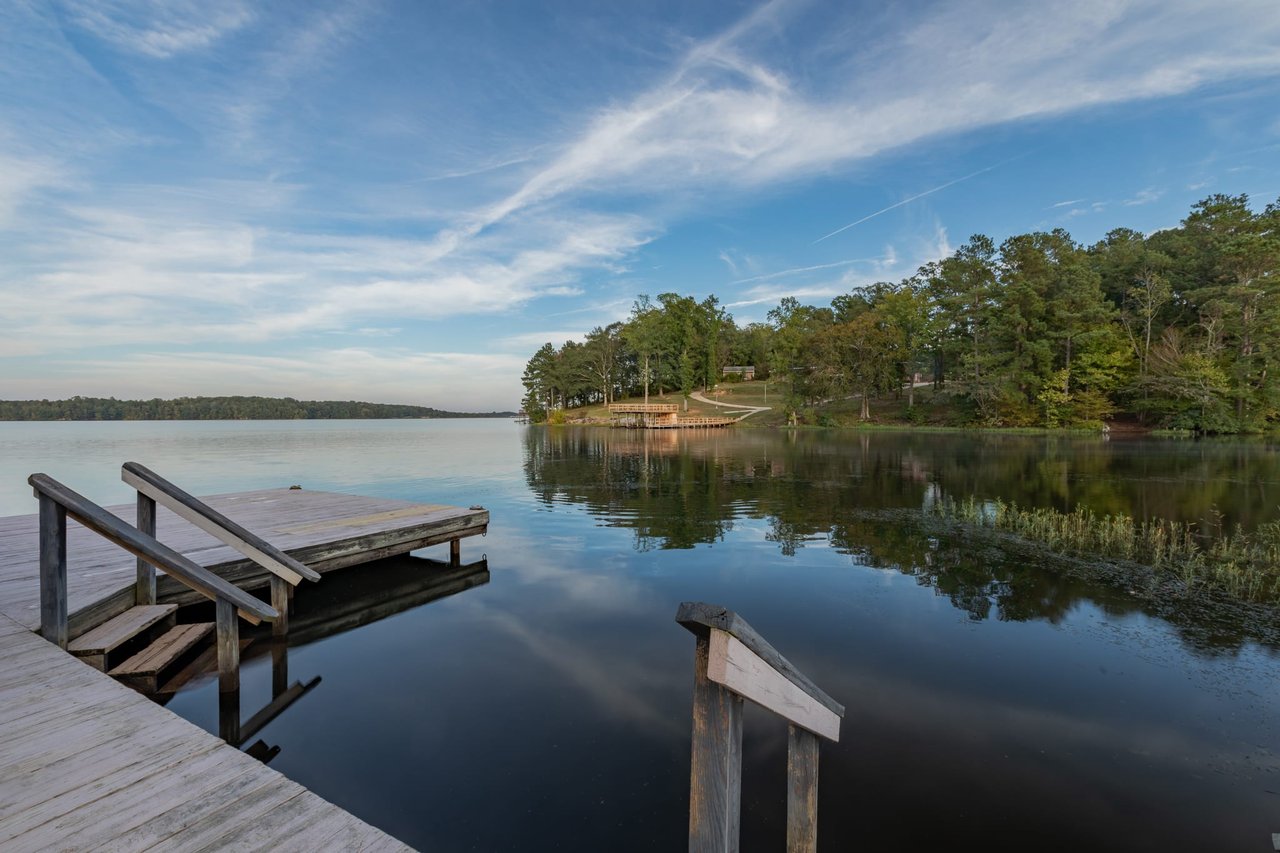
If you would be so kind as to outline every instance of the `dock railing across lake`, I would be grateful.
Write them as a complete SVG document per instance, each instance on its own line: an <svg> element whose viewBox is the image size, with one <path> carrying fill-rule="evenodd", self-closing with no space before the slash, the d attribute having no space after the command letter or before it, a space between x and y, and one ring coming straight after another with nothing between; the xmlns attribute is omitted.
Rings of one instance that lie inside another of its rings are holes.
<svg viewBox="0 0 1280 853"><path fill-rule="evenodd" d="M689 841L690 853L725 853L739 849L743 699L749 699L788 720L787 853L812 853L816 852L819 736L837 742L845 709L785 659L742 618L726 608L698 602L681 603L675 620L696 636L690 804Z"/></svg>
<svg viewBox="0 0 1280 853"><path fill-rule="evenodd" d="M279 619L280 612L160 542L154 536L154 503L149 507L150 531L146 532L132 526L88 499L45 474L36 473L28 479L39 502L41 635L66 650L68 643L67 560L67 516L147 563L149 567L159 567L172 577L215 602L220 692L235 692L239 686L239 629L236 614L252 624ZM149 587L154 590L153 574ZM140 592L147 585L139 582Z"/></svg>

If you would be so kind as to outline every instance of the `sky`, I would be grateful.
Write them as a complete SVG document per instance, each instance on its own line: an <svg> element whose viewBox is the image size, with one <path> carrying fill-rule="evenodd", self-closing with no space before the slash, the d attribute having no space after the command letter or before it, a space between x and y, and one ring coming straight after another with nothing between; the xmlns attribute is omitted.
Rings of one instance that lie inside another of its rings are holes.
<svg viewBox="0 0 1280 853"><path fill-rule="evenodd" d="M785 295L814 305L878 280L897 281L981 233L994 238L1061 226L1086 245L1121 225L1148 233L1175 225L1209 193L1248 194L1258 209L1280 197L1280 3L1275 0L1112 0L1108 2L544 2L284 2L165 0L10 0L0 5L0 399L248 394L407 403L471 412L519 408L521 371L533 351L627 316L637 294L716 295L739 323L758 321Z"/></svg>

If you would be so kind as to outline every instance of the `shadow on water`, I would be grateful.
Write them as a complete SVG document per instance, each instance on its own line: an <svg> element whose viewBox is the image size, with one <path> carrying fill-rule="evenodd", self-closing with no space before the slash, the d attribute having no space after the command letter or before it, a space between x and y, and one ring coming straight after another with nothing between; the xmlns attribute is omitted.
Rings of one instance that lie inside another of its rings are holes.
<svg viewBox="0 0 1280 853"><path fill-rule="evenodd" d="M822 543L851 556L855 564L910 575L975 620L1044 620L1055 624L1084 601L1115 617L1141 613L1170 621L1190 648L1204 654L1232 653L1249 641L1280 647L1274 610L1231 602L1206 592L1189 595L1178 581L1138 566L1069 558L1005 535L940 522L923 511L942 497L1000 499L1031 507L1077 508L1198 523L1206 533L1238 524L1249 527L1273 518L1280 495L1280 457L1254 446L1207 442L1192 444L1192 452L1169 453L1169 443L1044 436L744 431L735 433L583 429L529 430L524 471L531 490L546 504L577 503L610 524L634 529L636 550L683 549L722 541L738 520L761 519L767 524L766 538L789 558L808 544Z"/></svg>
<svg viewBox="0 0 1280 853"><path fill-rule="evenodd" d="M324 578L325 583L298 587L291 602L289 633L285 638L275 638L262 628L242 640L241 667L269 659L271 680L270 700L246 718L240 691L218 693L218 735L228 743L244 751L267 764L282 750L255 737L267 726L320 685L323 677L316 675L305 681L289 681L289 647L313 644L488 583L490 578L487 559L460 565L403 554L364 565L360 571L333 573ZM217 676L216 656L211 648L188 666L194 674L180 690L212 685ZM184 619L207 617L207 604L184 609ZM170 702L175 693L156 696L161 705Z"/></svg>

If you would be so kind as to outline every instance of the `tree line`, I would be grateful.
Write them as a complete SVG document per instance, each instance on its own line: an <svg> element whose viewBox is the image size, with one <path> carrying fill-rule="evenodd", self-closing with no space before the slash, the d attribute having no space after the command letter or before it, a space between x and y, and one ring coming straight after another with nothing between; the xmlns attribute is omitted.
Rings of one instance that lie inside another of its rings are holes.
<svg viewBox="0 0 1280 853"><path fill-rule="evenodd" d="M1280 409L1280 201L1255 213L1247 196L1214 195L1196 204L1178 227L1147 234L1117 227L1092 246L1079 245L1064 228L1011 236L999 245L978 234L948 257L925 265L903 281L878 283L837 296L826 306L806 305L789 296L767 313L767 322L738 326L713 295L701 301L674 293L638 297L627 320L591 330L583 343L545 344L530 359L524 371L524 410L535 420L545 420L558 410L630 396L682 394L718 383L727 364L753 365L757 377L779 383L792 410L813 412L831 399L859 395L863 420L870 417L869 401L889 394L900 395L908 419L917 407L914 377L923 377L964 422L984 426L1095 427L1116 416L1134 417L1149 425L1208 433L1255 432L1275 427Z"/></svg>
<svg viewBox="0 0 1280 853"><path fill-rule="evenodd" d="M18 421L93 420L280 420L303 419L368 419L513 417L514 412L465 413L444 411L428 407L348 401L303 401L290 398L273 398L252 396L188 397L173 399L129 400L78 396L63 400L34 400L0 401L0 420Z"/></svg>

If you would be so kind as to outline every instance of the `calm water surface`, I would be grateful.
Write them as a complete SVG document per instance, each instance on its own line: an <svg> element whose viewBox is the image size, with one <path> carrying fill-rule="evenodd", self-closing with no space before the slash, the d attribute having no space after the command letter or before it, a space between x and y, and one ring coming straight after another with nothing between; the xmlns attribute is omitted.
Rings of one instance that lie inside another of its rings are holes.
<svg viewBox="0 0 1280 853"><path fill-rule="evenodd" d="M693 638L671 620L680 601L693 598L731 606L848 709L840 743L821 748L820 839L823 850L962 846L990 850L1266 850L1280 823L1277 652L1253 642L1249 624L1187 612L1160 619L1124 592L1044 570L1045 559L923 534L909 515L943 495L1014 498L1023 504L1094 509L1249 527L1280 516L1280 458L1269 444L905 434L788 434L746 430L707 435L520 427L503 421L0 424L0 515L34 512L25 476L40 469L103 503L132 500L117 478L121 461L141 461L199 494L288 485L490 508L490 535L462 542L464 563L487 556L488 582L432 602L440 566L413 560L331 576L298 594L294 645L287 651L290 677L321 682L258 735L278 751L271 766L422 850L675 850L685 846ZM786 726L770 714L749 712L744 732L743 849L783 849ZM217 732L216 684L206 683L176 696L169 708ZM242 705L246 717L271 698L271 658L262 652L244 665ZM393 587L385 618L356 628L340 612ZM443 546L420 555L443 560Z"/></svg>

